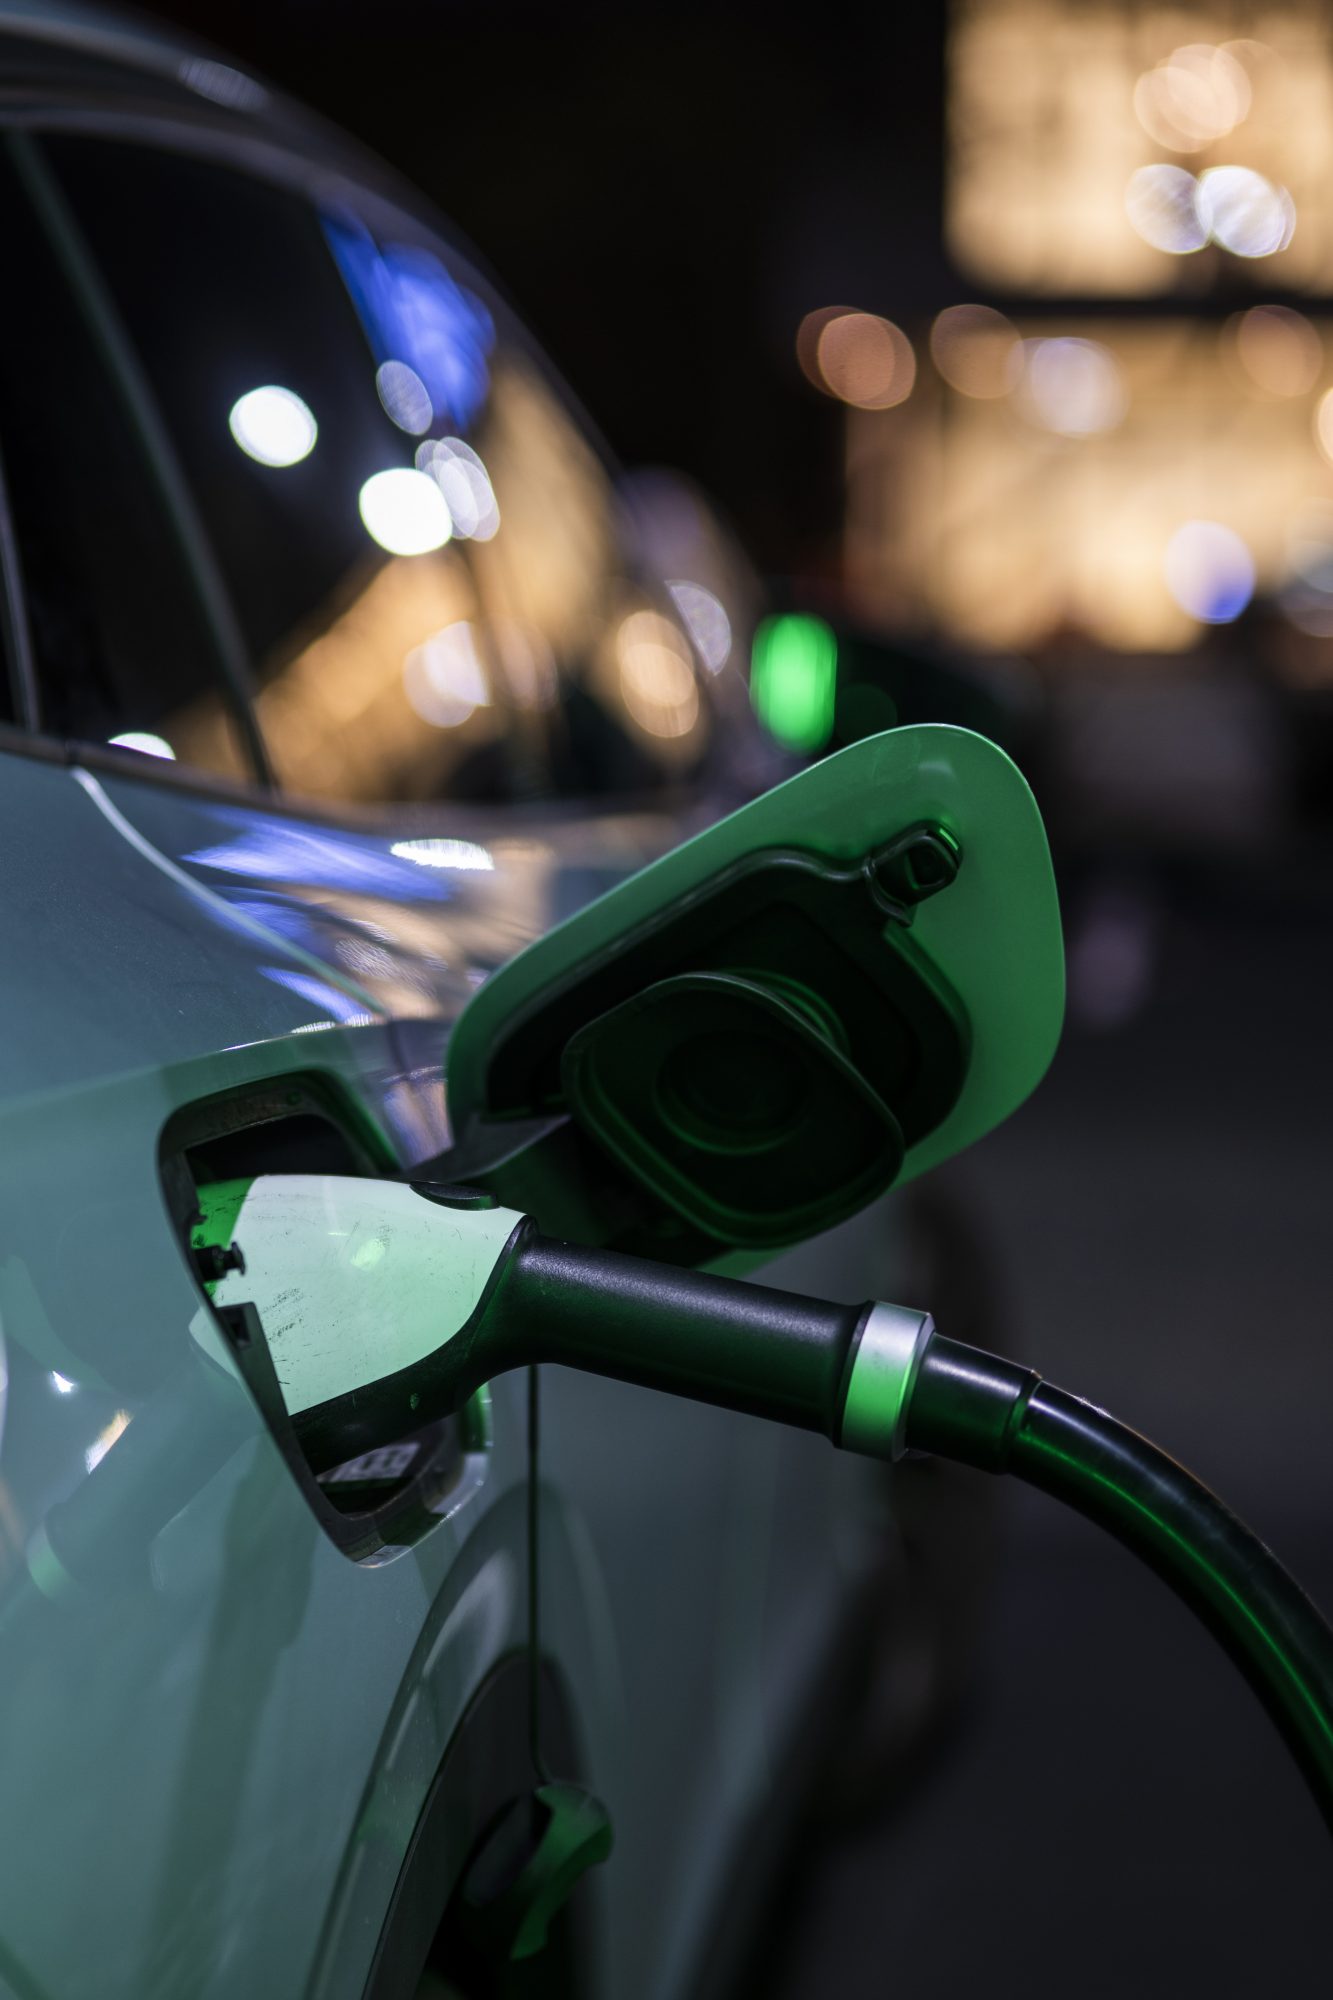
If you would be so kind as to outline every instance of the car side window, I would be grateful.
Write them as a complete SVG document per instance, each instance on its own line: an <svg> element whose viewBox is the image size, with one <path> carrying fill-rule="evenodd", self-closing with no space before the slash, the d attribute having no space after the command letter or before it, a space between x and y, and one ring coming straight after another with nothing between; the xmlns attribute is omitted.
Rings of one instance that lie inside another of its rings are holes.
<svg viewBox="0 0 1333 2000"><path fill-rule="evenodd" d="M199 158L181 158L145 146L61 135L44 141L46 155L100 265L156 396L219 560L250 658L258 721L279 778L299 793L355 801L503 798L554 791L628 793L687 776L704 754L712 724L702 675L680 621L622 550L615 495L604 469L504 314L465 265L410 224L376 234L357 213Z"/></svg>
<svg viewBox="0 0 1333 2000"><path fill-rule="evenodd" d="M216 639L180 551L178 527L112 365L94 300L79 297L26 171L28 141L13 134L0 145L0 224L7 302L0 356L0 445L15 555L21 575L43 730L96 744L128 737L132 746L175 755L232 778L251 775L235 705L218 693L223 673Z"/></svg>
<svg viewBox="0 0 1333 2000"><path fill-rule="evenodd" d="M17 556L2 444L0 439L0 724L13 724L19 719L20 686L26 675L21 656L25 644L18 629L22 614L22 580L16 576Z"/></svg>

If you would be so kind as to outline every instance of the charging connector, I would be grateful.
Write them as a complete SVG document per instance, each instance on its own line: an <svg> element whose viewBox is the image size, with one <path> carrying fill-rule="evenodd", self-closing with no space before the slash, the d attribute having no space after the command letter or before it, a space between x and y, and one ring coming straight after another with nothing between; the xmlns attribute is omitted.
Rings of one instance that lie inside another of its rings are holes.
<svg viewBox="0 0 1333 2000"><path fill-rule="evenodd" d="M271 1176L205 1190L195 1250L240 1248L245 1259L212 1258L214 1303L254 1306L263 1325L291 1424L307 1460L317 1472L457 1409L483 1384L514 1368L553 1362L820 1432L844 1448L891 1459L912 1448L1017 1477L1071 1504L1146 1561L1201 1618L1240 1667L1285 1738L1333 1831L1333 1632L1272 1554L1193 1475L1123 1424L1016 1365L939 1336L929 1315L878 1302L849 1306L545 1238L531 1220L465 1191L333 1177Z"/></svg>

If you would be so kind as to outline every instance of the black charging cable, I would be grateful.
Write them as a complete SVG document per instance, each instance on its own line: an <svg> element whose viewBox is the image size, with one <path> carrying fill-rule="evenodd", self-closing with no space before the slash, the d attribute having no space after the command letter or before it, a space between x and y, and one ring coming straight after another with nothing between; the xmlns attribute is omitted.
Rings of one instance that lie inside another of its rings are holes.
<svg viewBox="0 0 1333 2000"><path fill-rule="evenodd" d="M892 1459L913 1448L996 1473L1009 1473L1067 1502L1147 1562L1203 1621L1241 1669L1283 1735L1333 1831L1333 1631L1275 1557L1212 1493L1175 1461L1113 1418L1009 1362L938 1336L929 1315L886 1304L843 1305L543 1237L531 1219L493 1213L474 1308L436 1347L387 1372L375 1346L363 1349L348 1392L292 1408L290 1417L301 1449L316 1473L457 1409L487 1381L516 1368L558 1363L821 1432L843 1448ZM456 1207L455 1192L421 1188L428 1201ZM414 1207L408 1214L430 1240L430 1219ZM294 1319L288 1289L283 1316Z"/></svg>
<svg viewBox="0 0 1333 2000"><path fill-rule="evenodd" d="M1288 1745L1333 1832L1333 1633L1315 1606L1265 1545L1196 1477L1148 1440L1093 1405L1045 1383L1037 1374L935 1334L925 1346L906 1416L907 1445L996 1473L1009 1473L1063 1501L1108 1532L1152 1568L1206 1625L1244 1675Z"/></svg>

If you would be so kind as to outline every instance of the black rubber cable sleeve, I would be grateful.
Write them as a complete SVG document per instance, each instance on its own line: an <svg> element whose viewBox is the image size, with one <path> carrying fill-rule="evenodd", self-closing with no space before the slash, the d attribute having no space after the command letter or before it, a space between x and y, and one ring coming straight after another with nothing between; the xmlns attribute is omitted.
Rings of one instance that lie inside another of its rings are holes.
<svg viewBox="0 0 1333 2000"><path fill-rule="evenodd" d="M491 1366L531 1359L550 1361L835 1436L840 1420L847 1357L871 1308L866 1304L836 1304L725 1277L557 1241L534 1233L521 1238L478 1327L478 1345Z"/></svg>
<svg viewBox="0 0 1333 2000"><path fill-rule="evenodd" d="M1067 1502L1111 1533L1155 1570L1198 1615L1243 1673L1295 1756L1331 1833L1333 1829L1333 1637L1317 1609L1264 1544L1199 1481L1141 1436L1079 1399L1044 1385L1032 1394L1013 1438L1009 1469L1033 1485Z"/></svg>

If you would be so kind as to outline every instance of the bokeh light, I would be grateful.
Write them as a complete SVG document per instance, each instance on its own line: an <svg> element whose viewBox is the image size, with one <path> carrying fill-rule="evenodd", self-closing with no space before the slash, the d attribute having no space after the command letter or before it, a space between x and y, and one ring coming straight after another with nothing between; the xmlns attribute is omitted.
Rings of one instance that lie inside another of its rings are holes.
<svg viewBox="0 0 1333 2000"><path fill-rule="evenodd" d="M808 377L827 394L853 406L866 409L885 409L901 403L910 395L916 376L916 359L910 342L900 328L880 316L846 308L831 308L806 316L797 335L797 354Z"/></svg>
<svg viewBox="0 0 1333 2000"><path fill-rule="evenodd" d="M231 433L238 446L255 461L270 468L288 467L306 459L317 441L318 427L309 406L293 391L279 385L263 385L243 394L232 406L228 420Z"/></svg>
<svg viewBox="0 0 1333 2000"><path fill-rule="evenodd" d="M1326 459L1333 465L1333 389L1329 389L1319 400L1314 415L1314 435L1320 450Z"/></svg>
<svg viewBox="0 0 1333 2000"><path fill-rule="evenodd" d="M916 371L915 355L910 342L896 324L867 312L844 315L830 322L819 338L818 357L823 379L830 392L848 404L865 409L881 409L895 406L905 400L914 386Z"/></svg>
<svg viewBox="0 0 1333 2000"><path fill-rule="evenodd" d="M1285 306L1256 306L1233 318L1228 325L1241 366L1253 384L1272 396L1288 398L1305 395L1314 387L1324 366L1323 344L1316 328L1303 314Z"/></svg>
<svg viewBox="0 0 1333 2000"><path fill-rule="evenodd" d="M156 758L175 761L176 753L171 744L159 734L143 731L125 731L108 739L110 745L127 749Z"/></svg>
<svg viewBox="0 0 1333 2000"><path fill-rule="evenodd" d="M390 850L395 857L408 860L421 866L459 872L494 872L495 862L488 848L462 839L430 836L406 839L393 843Z"/></svg>
<svg viewBox="0 0 1333 2000"><path fill-rule="evenodd" d="M1133 97L1134 111L1151 138L1171 150L1185 152L1197 150L1229 134L1248 114L1251 103L1250 80L1243 65L1224 48L1201 43L1185 45L1137 80Z"/></svg>
<svg viewBox="0 0 1333 2000"><path fill-rule="evenodd" d="M424 554L440 548L452 538L452 520L446 500L435 479L420 471L402 467L389 469L371 476L362 486L359 496L359 511L367 531L376 542L391 553L406 556Z"/></svg>
<svg viewBox="0 0 1333 2000"><path fill-rule="evenodd" d="M944 309L937 316L930 332L930 350L936 369L949 386L964 395L979 399L995 399L1010 393L1013 383L1009 365L1019 337L1016 329L1004 314L983 305L961 304Z"/></svg>
<svg viewBox="0 0 1333 2000"><path fill-rule="evenodd" d="M1086 437L1112 430L1124 417L1127 401L1119 369L1111 351L1100 342L1078 337L1057 337L1024 341L1015 352L1012 365L1020 380L1024 413L1043 428L1068 437Z"/></svg>
<svg viewBox="0 0 1333 2000"><path fill-rule="evenodd" d="M648 733L665 739L687 735L700 714L698 690L685 636L671 620L653 611L635 611L625 617L618 628L616 639L621 695L632 718Z"/></svg>
<svg viewBox="0 0 1333 2000"><path fill-rule="evenodd" d="M433 478L444 498L449 511L453 532L457 538L484 541L492 540L500 525L500 515L492 483L487 468L477 452L460 438L447 437L423 443L416 452L416 464L419 470Z"/></svg>
<svg viewBox="0 0 1333 2000"><path fill-rule="evenodd" d="M844 305L830 305L813 310L803 317L798 327L795 345L798 362L808 381L822 391L827 392L820 370L818 355L819 340L824 330L834 319L855 312L854 308Z"/></svg>
<svg viewBox="0 0 1333 2000"><path fill-rule="evenodd" d="M1182 525L1172 536L1166 548L1163 567L1167 587L1177 604L1192 617L1209 624L1229 623L1240 615L1254 594L1255 564L1246 542L1233 530L1217 521L1193 520Z"/></svg>
<svg viewBox="0 0 1333 2000"><path fill-rule="evenodd" d="M1207 169L1199 178L1198 208L1213 240L1234 255L1249 259L1266 257L1288 247L1295 229L1295 208L1289 193L1249 167L1226 165Z"/></svg>
<svg viewBox="0 0 1333 2000"><path fill-rule="evenodd" d="M716 674L725 666L732 649L732 629L725 607L713 592L698 584L687 580L674 580L667 584L673 600L685 622L702 660L710 672Z"/></svg>
<svg viewBox="0 0 1333 2000"><path fill-rule="evenodd" d="M1137 169L1130 177L1125 196L1126 212L1135 231L1154 248L1180 256L1200 250L1208 242L1208 229L1198 207L1199 186L1193 174L1181 167L1167 163L1154 163Z"/></svg>
<svg viewBox="0 0 1333 2000"><path fill-rule="evenodd" d="M404 688L410 705L423 720L438 728L454 728L469 720L476 710L490 703L489 683L477 649L472 624L462 619L442 628L408 654L403 667Z"/></svg>
<svg viewBox="0 0 1333 2000"><path fill-rule="evenodd" d="M788 613L768 617L758 626L753 640L750 689L753 707L762 725L780 744L797 753L813 753L825 747L832 733L835 716L838 648L835 632L824 620L808 614Z"/></svg>
<svg viewBox="0 0 1333 2000"><path fill-rule="evenodd" d="M422 435L429 429L434 417L431 398L421 377L406 362L390 359L381 364L376 373L376 389L386 413L399 428L413 435Z"/></svg>

